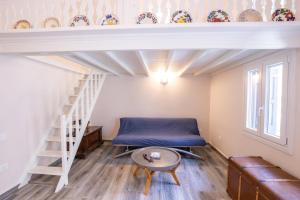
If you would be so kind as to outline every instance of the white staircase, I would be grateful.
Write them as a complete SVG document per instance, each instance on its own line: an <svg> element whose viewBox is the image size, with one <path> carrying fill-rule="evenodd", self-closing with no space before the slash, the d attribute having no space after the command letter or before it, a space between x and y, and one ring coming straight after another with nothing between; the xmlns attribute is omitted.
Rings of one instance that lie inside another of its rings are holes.
<svg viewBox="0 0 300 200"><path fill-rule="evenodd" d="M64 107L62 113L59 117L58 122L52 129L51 133L45 138L34 159L30 162L29 167L24 175L21 179L19 188L28 183L32 174L38 174L60 176L55 192L57 192L63 188L63 186L68 184L68 175L85 130L98 97L105 79L105 74L97 71L93 71L89 74L84 76L84 78L79 81L79 86L74 89L74 95L69 96L68 102ZM40 165L38 161L43 158L50 159L61 159L61 166ZM56 149L51 149L51 144L55 147L52 143L56 144Z"/></svg>

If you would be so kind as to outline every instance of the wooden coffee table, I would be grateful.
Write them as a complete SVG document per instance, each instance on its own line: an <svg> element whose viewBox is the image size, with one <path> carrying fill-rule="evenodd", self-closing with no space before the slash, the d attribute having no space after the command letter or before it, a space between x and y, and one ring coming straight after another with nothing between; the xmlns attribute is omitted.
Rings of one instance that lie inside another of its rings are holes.
<svg viewBox="0 0 300 200"><path fill-rule="evenodd" d="M147 148L142 148L134 151L131 156L132 160L134 161L137 166L135 170L133 175L137 177L137 174L140 169L144 169L144 172L146 177L146 181L144 195L148 195L150 188L152 177L156 171L167 172L165 173L170 173L174 179L177 185L180 185L178 178L176 175L176 170L180 163L181 159L181 158L180 154L173 150L168 148L160 147L145 147ZM149 161L145 159L143 155L146 154L149 159L150 157L150 153L153 152L159 152L160 154L160 159L153 159L152 158L153 162L149 162Z"/></svg>

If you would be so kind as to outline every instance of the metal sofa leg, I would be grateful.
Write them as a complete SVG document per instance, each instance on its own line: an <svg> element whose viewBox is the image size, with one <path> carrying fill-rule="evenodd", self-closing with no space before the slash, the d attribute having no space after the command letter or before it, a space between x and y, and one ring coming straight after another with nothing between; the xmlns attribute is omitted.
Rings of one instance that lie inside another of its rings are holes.
<svg viewBox="0 0 300 200"><path fill-rule="evenodd" d="M129 150L128 146L126 146L126 148L125 152L115 155L114 158L117 158L128 155L129 154L133 153L134 150Z"/></svg>
<svg viewBox="0 0 300 200"><path fill-rule="evenodd" d="M186 151L181 149L175 148L169 148L172 149L178 152L186 154L199 159L203 161L206 160L204 158L196 154L192 153L191 148L190 147L190 151Z"/></svg>

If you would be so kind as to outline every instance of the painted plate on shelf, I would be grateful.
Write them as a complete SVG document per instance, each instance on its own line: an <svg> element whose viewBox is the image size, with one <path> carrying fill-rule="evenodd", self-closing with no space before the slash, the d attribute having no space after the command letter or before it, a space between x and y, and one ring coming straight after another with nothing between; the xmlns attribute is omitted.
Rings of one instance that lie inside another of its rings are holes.
<svg viewBox="0 0 300 200"><path fill-rule="evenodd" d="M273 14L272 15L272 21L295 21L296 19L294 13L289 9L285 8L282 8L275 10Z"/></svg>
<svg viewBox="0 0 300 200"><path fill-rule="evenodd" d="M137 19L137 22L135 23L140 24L157 24L158 22L157 17L155 16L156 15L150 12L145 12L141 14L140 14Z"/></svg>
<svg viewBox="0 0 300 200"><path fill-rule="evenodd" d="M192 18L190 14L186 11L182 10L177 10L179 11L174 12L171 18L171 23L182 23L182 24L186 23L190 23L192 22Z"/></svg>
<svg viewBox="0 0 300 200"><path fill-rule="evenodd" d="M14 29L28 29L32 28L32 27L31 23L27 20L20 20L18 21L17 21L14 27Z"/></svg>
<svg viewBox="0 0 300 200"><path fill-rule="evenodd" d="M254 9L248 9L244 11L239 15L238 21L243 22L258 22L263 21L263 17L262 17L261 13Z"/></svg>
<svg viewBox="0 0 300 200"><path fill-rule="evenodd" d="M48 17L50 18L46 18L43 25L45 29L46 28L53 28L60 27L60 24L58 19L54 17Z"/></svg>
<svg viewBox="0 0 300 200"><path fill-rule="evenodd" d="M100 23L99 24L103 25L101 26L106 25L115 25L119 24L119 20L118 17L114 16L116 15L110 14L105 15L103 18L102 18Z"/></svg>
<svg viewBox="0 0 300 200"><path fill-rule="evenodd" d="M208 22L230 22L229 16L225 11L221 10L217 10L210 12L210 13L207 19Z"/></svg>
<svg viewBox="0 0 300 200"><path fill-rule="evenodd" d="M88 18L84 15L78 15L74 17L70 25L71 27L84 26L89 26L89 22Z"/></svg>

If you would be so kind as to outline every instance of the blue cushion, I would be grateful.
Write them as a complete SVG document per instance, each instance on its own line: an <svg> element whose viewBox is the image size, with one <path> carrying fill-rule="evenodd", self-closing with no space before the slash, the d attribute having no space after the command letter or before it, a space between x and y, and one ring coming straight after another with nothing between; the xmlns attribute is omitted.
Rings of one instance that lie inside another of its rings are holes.
<svg viewBox="0 0 300 200"><path fill-rule="evenodd" d="M205 140L201 137L198 128L196 119L188 118L120 118L120 128L117 136L112 141L114 145L120 145L143 146L156 146L179 147L198 146L202 146L206 144Z"/></svg>

